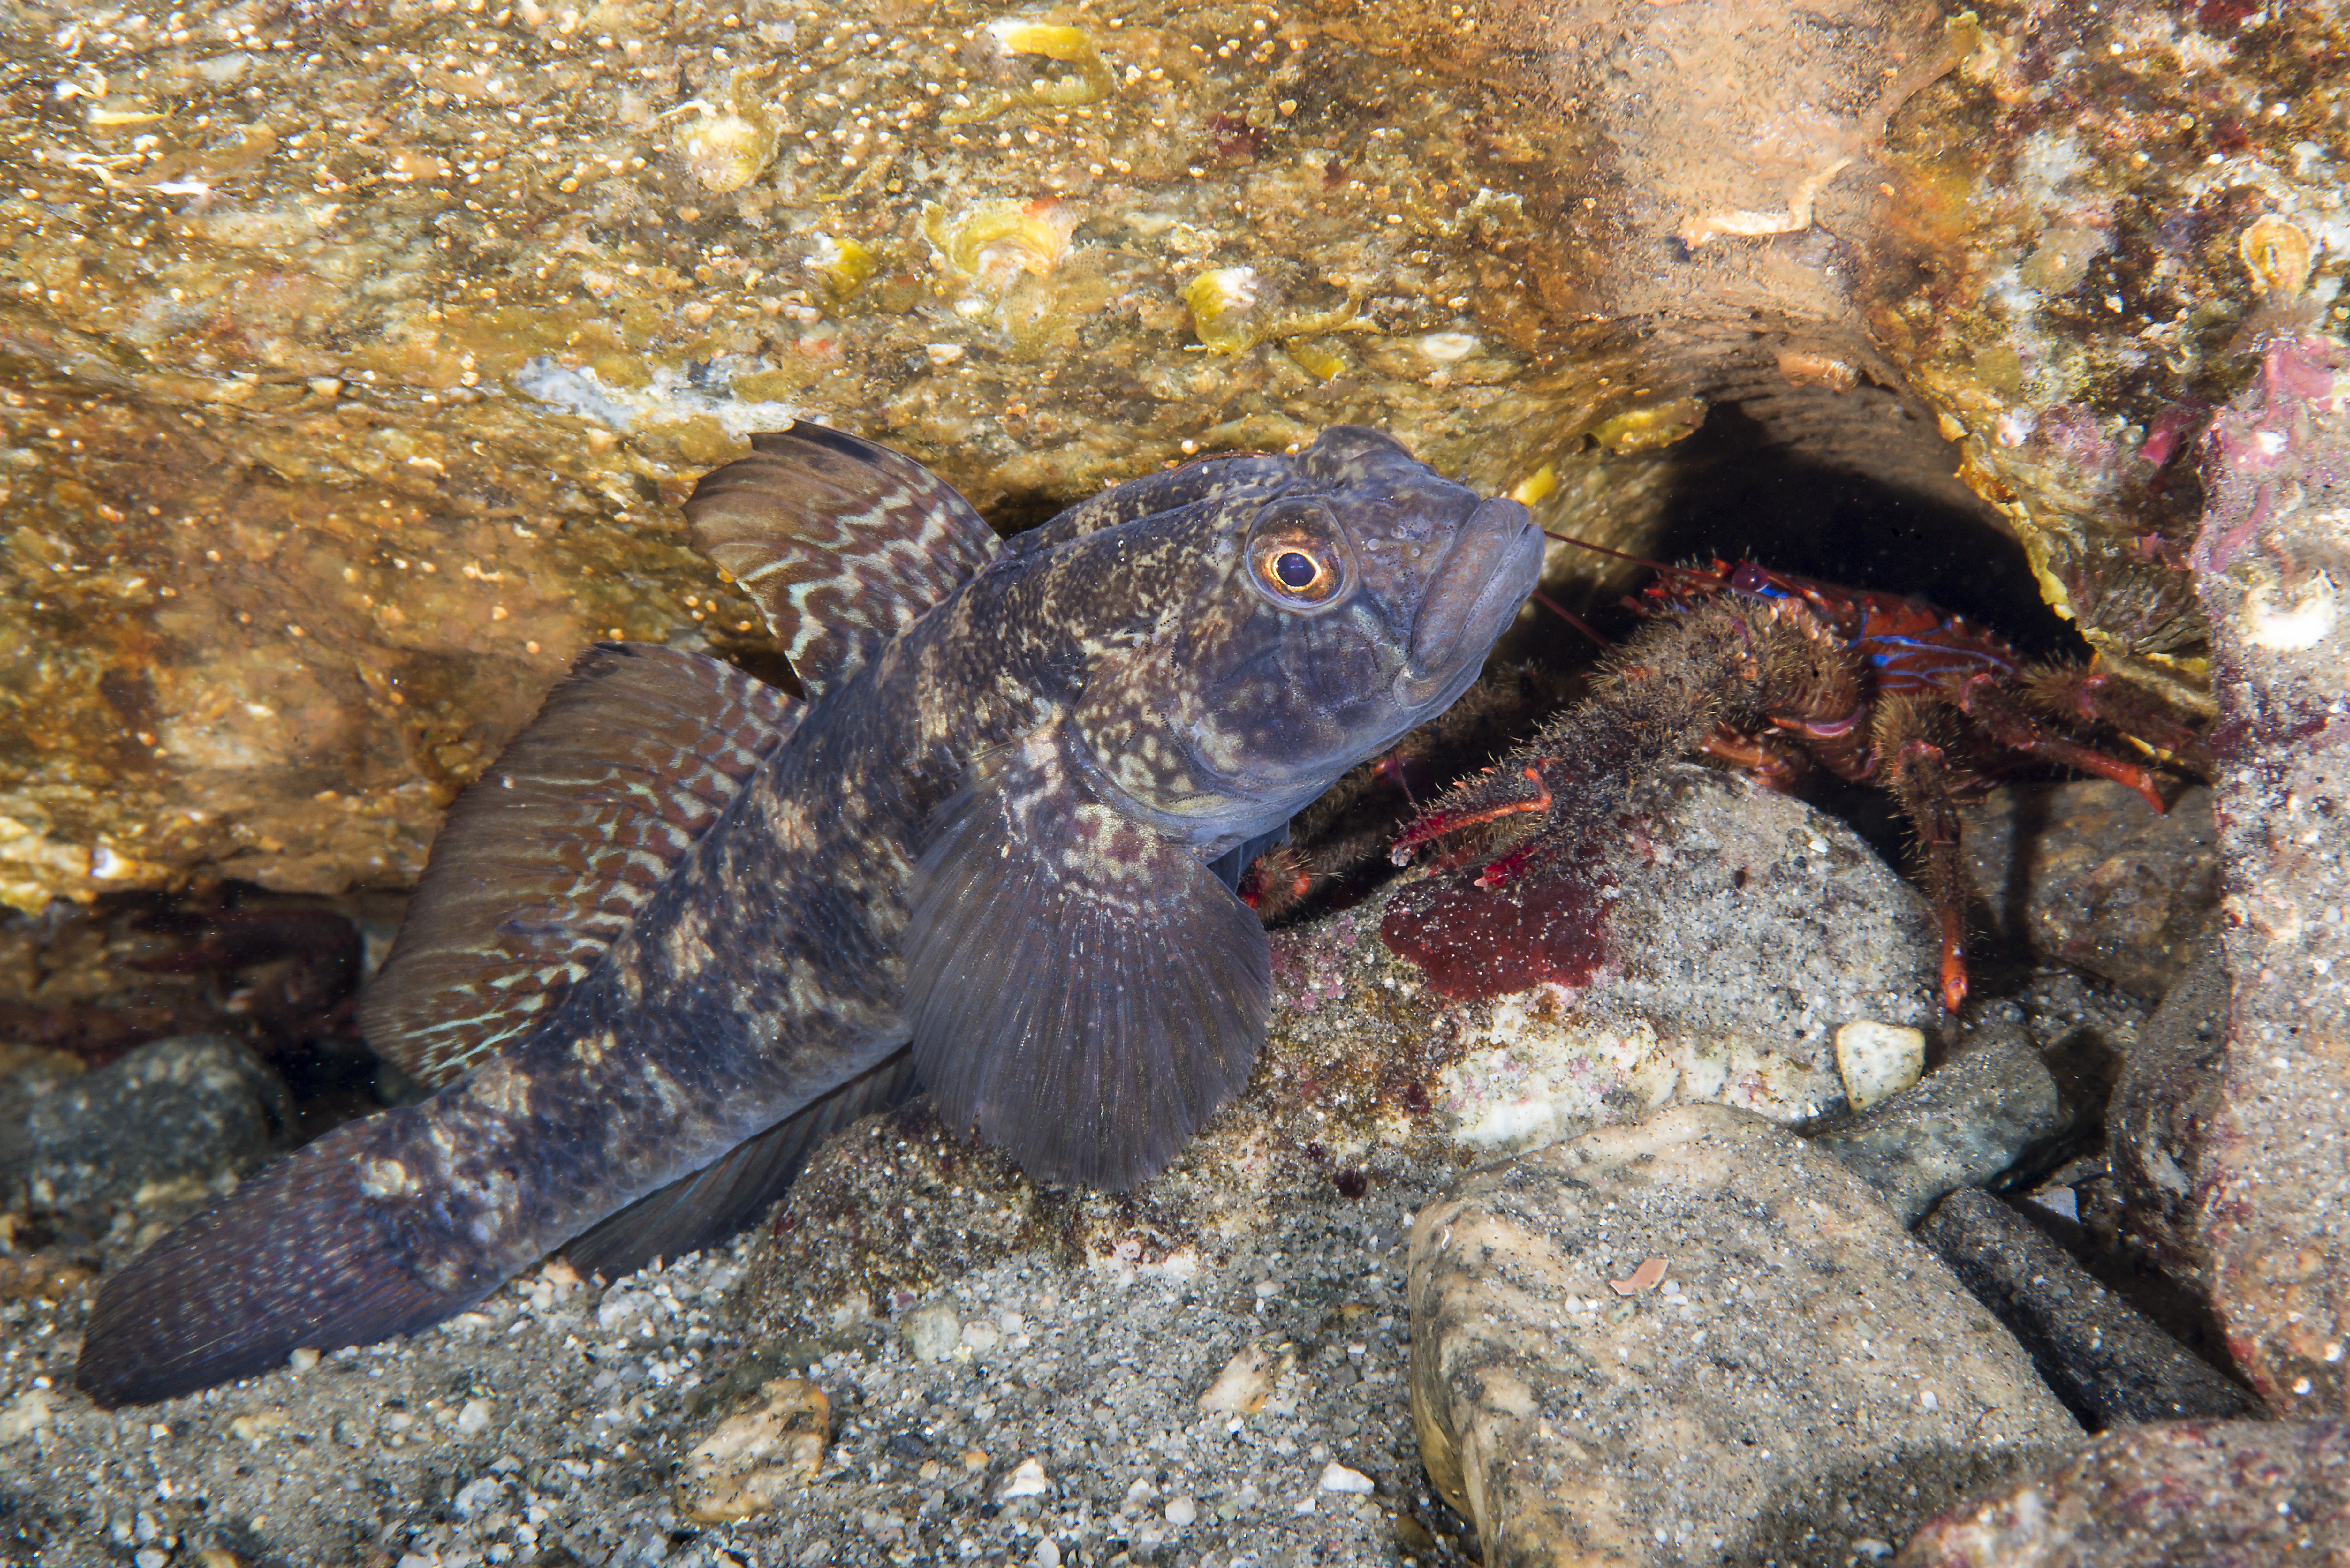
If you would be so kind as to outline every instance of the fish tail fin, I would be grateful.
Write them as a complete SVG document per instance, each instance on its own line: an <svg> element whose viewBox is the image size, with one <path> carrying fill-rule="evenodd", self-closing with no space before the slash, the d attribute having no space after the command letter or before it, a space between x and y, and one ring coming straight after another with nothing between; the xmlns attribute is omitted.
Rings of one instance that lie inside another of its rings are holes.
<svg viewBox="0 0 2350 1568"><path fill-rule="evenodd" d="M328 1349L376 1341L426 1326L476 1303L498 1283L501 1274L484 1271L446 1285L423 1278L414 1270L397 1214L362 1189L360 1171L329 1137L271 1166L229 1197L183 1223L100 1285L74 1376L76 1386L104 1408L151 1403L276 1367L297 1348Z"/></svg>

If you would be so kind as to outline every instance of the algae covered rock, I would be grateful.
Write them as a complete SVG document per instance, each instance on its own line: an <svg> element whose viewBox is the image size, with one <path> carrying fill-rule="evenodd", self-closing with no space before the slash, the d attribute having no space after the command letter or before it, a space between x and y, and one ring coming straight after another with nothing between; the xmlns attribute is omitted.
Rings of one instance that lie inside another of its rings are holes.
<svg viewBox="0 0 2350 1568"><path fill-rule="evenodd" d="M17 6L0 20L0 896L16 904L223 876L307 891L412 881L437 819L585 642L620 636L762 656L748 605L684 546L672 503L752 431L813 414L905 446L1009 526L1195 451L1286 445L1342 420L1383 423L1439 466L1532 500L1554 525L1637 549L1704 495L1753 494L1753 453L1778 453L1785 496L1852 480L1910 500L1962 546L1895 560L1961 586L2012 527L2107 656L2194 698L2200 626L2162 553L2193 507L2176 452L2247 373L2234 335L2261 312L2338 310L2337 136L2309 88L2341 46L2323 8L1984 6L1960 16L1855 0L1823 13L1725 5L1311 5L1260 13L1177 3L1042 17L975 4L873 10L791 0L612 0L594 7L391 0L382 5Z"/></svg>

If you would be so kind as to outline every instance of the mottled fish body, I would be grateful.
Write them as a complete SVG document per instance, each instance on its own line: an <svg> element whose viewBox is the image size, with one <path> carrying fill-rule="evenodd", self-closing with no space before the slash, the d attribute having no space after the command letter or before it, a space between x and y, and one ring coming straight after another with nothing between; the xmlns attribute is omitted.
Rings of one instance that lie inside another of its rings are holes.
<svg viewBox="0 0 2350 1568"><path fill-rule="evenodd" d="M650 645L598 645L450 816L394 952L361 1007L369 1043L439 1089L426 1101L344 1125L272 1166L105 1282L86 1335L77 1383L105 1405L157 1400L276 1365L293 1349L372 1342L449 1317L556 1247L610 1274L719 1240L774 1199L823 1136L922 1086L946 1120L1006 1149L1037 1177L1122 1190L1155 1174L1246 1079L1270 1010L1269 950L1260 923L1229 889L1243 863L1343 771L1451 702L1534 582L1542 544L1523 508L1446 482L1375 431L1334 429L1297 455L1212 459L1118 487L1007 542L919 463L845 433L802 424L705 479L687 510L702 547L757 599L812 700L804 704L715 660Z"/></svg>

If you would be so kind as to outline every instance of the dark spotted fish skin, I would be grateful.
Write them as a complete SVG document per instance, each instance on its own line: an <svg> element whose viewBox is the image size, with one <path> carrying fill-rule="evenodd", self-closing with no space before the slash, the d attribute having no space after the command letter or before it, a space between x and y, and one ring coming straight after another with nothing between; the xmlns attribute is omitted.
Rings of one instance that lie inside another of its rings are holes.
<svg viewBox="0 0 2350 1568"><path fill-rule="evenodd" d="M564 864L561 897L504 909L454 849L437 901L454 911L386 967L445 982L473 944L509 1012L452 984L438 1027L404 980L378 1014L443 1086L430 1100L340 1127L151 1248L100 1292L76 1381L103 1404L151 1401L276 1365L292 1349L369 1342L448 1317L581 1232L647 1218L607 1255L629 1267L708 1208L692 1179L742 1163L736 1195L765 1199L817 1135L924 1085L948 1116L1009 1149L1039 1176L1123 1189L1156 1172L1245 1079L1271 1003L1263 930L1208 864L1272 833L1347 768L1451 702L1533 584L1542 539L1515 503L1480 501L1371 431L1338 429L1297 456L1214 460L1125 485L998 549L974 519L941 536L918 464L836 433L808 431L800 469L713 474L705 541L755 593L818 700L787 711L691 656L608 644L582 662L572 706L610 711L588 681L670 698L702 681L708 710L743 726L675 818L695 826L632 840L628 876ZM867 464L879 504L843 493L818 505L877 529L882 547L859 553L854 527L794 554L740 522L728 485L855 487L842 452ZM439 846L495 846L502 758ZM1330 597L1294 603L1276 570L1297 574L1330 566ZM529 856L564 856L544 806L525 803Z"/></svg>

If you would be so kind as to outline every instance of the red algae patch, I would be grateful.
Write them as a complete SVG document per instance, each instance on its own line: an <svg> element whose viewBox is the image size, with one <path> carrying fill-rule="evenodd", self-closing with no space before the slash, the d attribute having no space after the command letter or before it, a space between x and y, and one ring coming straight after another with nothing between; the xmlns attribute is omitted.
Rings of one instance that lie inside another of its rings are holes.
<svg viewBox="0 0 2350 1568"><path fill-rule="evenodd" d="M1544 867L1500 888L1479 887L1480 869L1471 868L1413 884L1397 892L1382 920L1379 934L1390 951L1423 969L1428 988L1448 998L1471 1001L1523 992L1549 981L1579 992L1611 960L1607 933L1616 879L1598 867L1571 865Z"/></svg>

